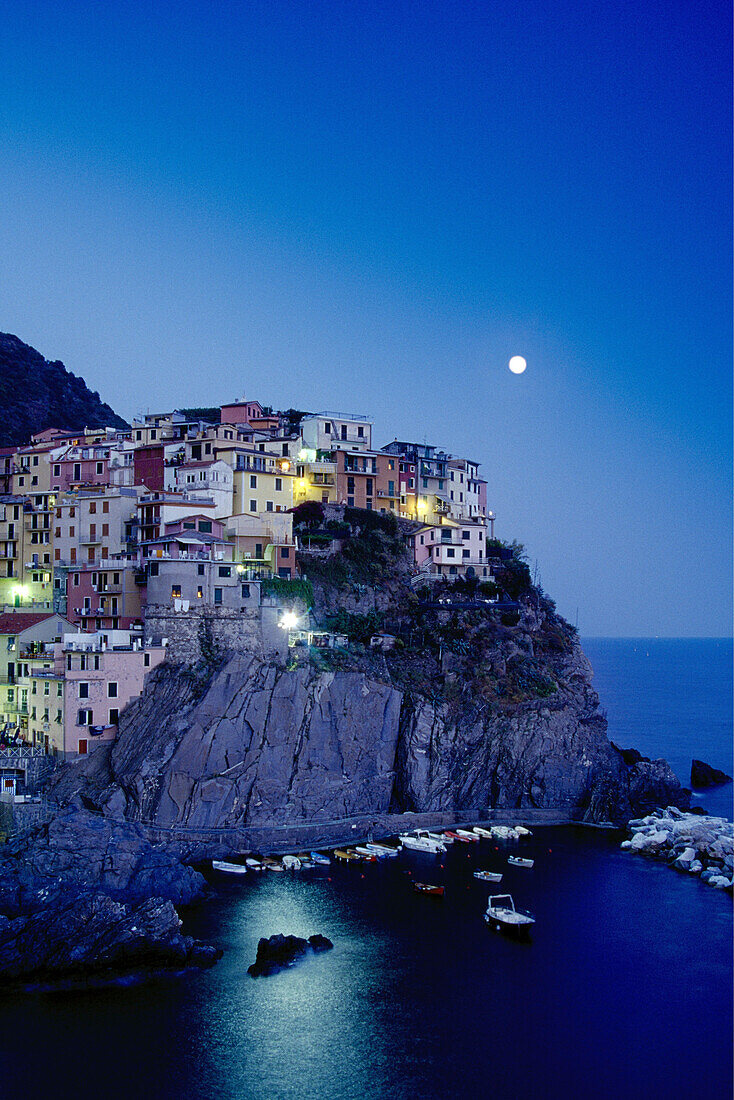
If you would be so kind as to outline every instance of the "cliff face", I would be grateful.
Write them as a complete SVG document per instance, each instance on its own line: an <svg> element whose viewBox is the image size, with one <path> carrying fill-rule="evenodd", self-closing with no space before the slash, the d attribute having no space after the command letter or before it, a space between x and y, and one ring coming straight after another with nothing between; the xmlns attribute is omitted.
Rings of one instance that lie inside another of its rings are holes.
<svg viewBox="0 0 734 1100"><path fill-rule="evenodd" d="M33 434L50 427L66 430L80 430L84 428L115 427L122 428L129 427L109 406L101 401L98 393L90 391L82 379L69 372L60 361L49 362L38 352L15 336L7 333L0 333L0 445L25 444Z"/></svg>
<svg viewBox="0 0 734 1100"><path fill-rule="evenodd" d="M358 814L412 811L474 811L479 818L490 808L549 807L580 819L621 821L656 804L681 801L680 785L664 761L628 763L606 737L605 723L589 684L589 665L577 645L568 658L567 684L550 698L497 709L471 699L463 709L408 695L391 684L358 671L319 671L308 667L287 671L241 653L230 657L197 698L187 671L167 666L153 673L148 692L125 712L120 736L104 768L90 760L87 769L97 768L94 798L108 813L165 827L258 826L329 821ZM56 797L63 797L69 772L56 783Z"/></svg>

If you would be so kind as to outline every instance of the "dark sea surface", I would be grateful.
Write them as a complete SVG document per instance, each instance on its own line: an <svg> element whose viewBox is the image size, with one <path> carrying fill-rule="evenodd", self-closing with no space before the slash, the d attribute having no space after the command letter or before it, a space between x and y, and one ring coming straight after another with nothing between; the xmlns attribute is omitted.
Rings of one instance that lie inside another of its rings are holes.
<svg viewBox="0 0 734 1100"><path fill-rule="evenodd" d="M291 875L251 875L245 881L217 882L216 896L186 915L187 931L223 946L225 956L213 970L140 986L0 998L0 1097L194 1099L275 1098L333 1100L437 1098L655 1100L697 1095L713 1100L731 1098L731 981L732 897L619 848L620 835L577 828L536 829L532 840L504 848L489 841L452 847L444 858L411 853L376 865L342 865ZM654 756L667 754L679 769L689 767L691 754L727 769L731 740L731 644L690 642L591 641L585 646L594 664L613 739ZM334 940L335 949L269 978L251 979L246 972L260 937L278 931L307 935L319 931ZM506 888L538 918L530 943L517 943L490 929L482 919L487 895ZM490 887L471 878L471 867L504 870L502 887ZM444 900L414 894L412 880L446 883ZM537 860L531 871L506 867L507 854L518 851ZM726 800L721 791L701 798L703 805Z"/></svg>

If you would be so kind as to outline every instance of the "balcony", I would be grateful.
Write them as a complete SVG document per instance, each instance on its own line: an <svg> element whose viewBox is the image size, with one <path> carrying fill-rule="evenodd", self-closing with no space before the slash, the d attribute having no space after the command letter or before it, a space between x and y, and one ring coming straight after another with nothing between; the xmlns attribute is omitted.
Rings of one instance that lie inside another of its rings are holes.
<svg viewBox="0 0 734 1100"><path fill-rule="evenodd" d="M378 489L377 494L378 497L387 499L394 500L398 499L399 494L397 492L388 490Z"/></svg>
<svg viewBox="0 0 734 1100"><path fill-rule="evenodd" d="M79 540L81 544L96 545L101 543L101 535L93 535L88 532L86 533L80 534Z"/></svg>

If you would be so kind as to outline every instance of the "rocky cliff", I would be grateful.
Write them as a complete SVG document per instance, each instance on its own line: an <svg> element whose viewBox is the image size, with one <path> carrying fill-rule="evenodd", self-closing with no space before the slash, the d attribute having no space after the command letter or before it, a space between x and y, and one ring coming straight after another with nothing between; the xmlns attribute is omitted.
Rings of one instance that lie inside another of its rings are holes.
<svg viewBox="0 0 734 1100"><path fill-rule="evenodd" d="M80 430L85 428L116 427L129 427L109 406L101 401L98 393L90 391L82 379L69 372L61 361L48 361L37 351L12 334L0 333L0 445L25 444L33 434L50 427L69 430Z"/></svg>

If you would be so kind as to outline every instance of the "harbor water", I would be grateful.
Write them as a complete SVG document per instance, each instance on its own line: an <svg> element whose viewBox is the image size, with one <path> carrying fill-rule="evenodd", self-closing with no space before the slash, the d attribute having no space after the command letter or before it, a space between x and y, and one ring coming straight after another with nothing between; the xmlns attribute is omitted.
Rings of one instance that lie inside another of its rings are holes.
<svg viewBox="0 0 734 1100"><path fill-rule="evenodd" d="M0 1093L5 1097L99 1098L274 1098L331 1100L490 1097L494 1099L593 1097L603 1100L667 1100L672 1095L701 1094L712 1100L731 1097L731 897L692 878L619 849L619 834L572 827L535 829L532 839L513 844L454 844L443 857L409 852L374 865L337 865L297 873L216 879L216 894L186 915L187 931L222 946L224 958L210 971L94 991L44 992L0 998ZM591 640L585 647L597 671L597 687L608 712L612 739L652 756L666 755L680 771L695 755L728 771L731 749L731 643L650 643ZM333 940L335 948L271 977L254 979L247 974L260 938L279 931L307 936L318 931ZM482 917L489 894L508 891L537 918L529 942L518 942L489 928ZM731 786L700 797L700 802L720 811L731 797ZM443 899L416 894L414 880L445 884ZM480 883L470 872L479 867L504 873L501 886ZM506 866L510 853L535 858L533 870ZM682 687L681 668L691 673Z"/></svg>

